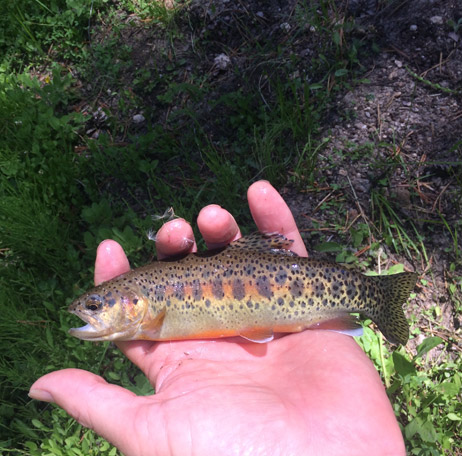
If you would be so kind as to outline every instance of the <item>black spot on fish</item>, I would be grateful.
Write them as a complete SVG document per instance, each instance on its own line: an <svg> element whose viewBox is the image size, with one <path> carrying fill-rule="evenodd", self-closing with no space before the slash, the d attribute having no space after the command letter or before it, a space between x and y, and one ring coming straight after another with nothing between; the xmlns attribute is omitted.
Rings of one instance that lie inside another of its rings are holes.
<svg viewBox="0 0 462 456"><path fill-rule="evenodd" d="M224 295L222 279L214 279L212 282L212 293L215 298L219 300L223 299Z"/></svg>
<svg viewBox="0 0 462 456"><path fill-rule="evenodd" d="M210 270L206 269L204 269L202 273L202 278L207 279L209 278L211 274Z"/></svg>
<svg viewBox="0 0 462 456"><path fill-rule="evenodd" d="M211 305L211 303L209 299L206 299L205 302L206 307L209 308Z"/></svg>
<svg viewBox="0 0 462 456"><path fill-rule="evenodd" d="M292 297L296 298L301 297L304 291L304 285L302 281L303 280L297 279L296 280L292 282L289 288L290 291L292 295Z"/></svg>
<svg viewBox="0 0 462 456"><path fill-rule="evenodd" d="M325 290L325 287L323 283L321 282L316 285L315 286L315 295L317 298L321 298L324 294Z"/></svg>
<svg viewBox="0 0 462 456"><path fill-rule="evenodd" d="M245 288L244 284L241 279L237 278L232 281L232 291L234 299L238 300L242 300L245 296Z"/></svg>
<svg viewBox="0 0 462 456"><path fill-rule="evenodd" d="M155 286L155 290L154 295L156 300L161 301L163 301L165 293L165 286L159 284ZM153 291L151 287L151 292Z"/></svg>
<svg viewBox="0 0 462 456"><path fill-rule="evenodd" d="M198 279L194 279L192 282L192 293L193 299L197 301L201 299L203 294L203 292L201 284L199 280Z"/></svg>
<svg viewBox="0 0 462 456"><path fill-rule="evenodd" d="M283 306L284 305L284 301L283 298L279 297L277 300L277 302L279 306Z"/></svg>
<svg viewBox="0 0 462 456"><path fill-rule="evenodd" d="M283 285L286 281L288 276L287 275L287 271L282 269L280 269L275 276L274 281L279 285Z"/></svg>
<svg viewBox="0 0 462 456"><path fill-rule="evenodd" d="M113 307L116 303L116 299L112 298L107 301L107 302L109 306L109 307Z"/></svg>
<svg viewBox="0 0 462 456"><path fill-rule="evenodd" d="M139 300L138 298L134 298L132 301L134 305L138 305L137 304Z"/></svg>
<svg viewBox="0 0 462 456"><path fill-rule="evenodd" d="M245 274L249 276L255 273L256 268L255 266L251 264L248 264L243 267L243 269Z"/></svg>
<svg viewBox="0 0 462 456"><path fill-rule="evenodd" d="M175 284L174 289L174 294L176 298L176 299L180 300L180 301L184 299L185 293L184 288L184 284L183 282L179 282Z"/></svg>
<svg viewBox="0 0 462 456"><path fill-rule="evenodd" d="M266 275L262 275L257 278L256 282L256 286L257 290L261 296L263 296L269 299L272 297L271 285L267 276Z"/></svg>

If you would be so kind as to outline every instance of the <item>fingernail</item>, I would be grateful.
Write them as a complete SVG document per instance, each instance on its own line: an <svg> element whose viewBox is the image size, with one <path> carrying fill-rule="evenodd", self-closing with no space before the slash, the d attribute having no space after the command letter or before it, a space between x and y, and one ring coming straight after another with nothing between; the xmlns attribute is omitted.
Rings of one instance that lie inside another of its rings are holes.
<svg viewBox="0 0 462 456"><path fill-rule="evenodd" d="M30 398L41 401L48 402L55 402L53 396L47 391L39 389L31 389L28 394Z"/></svg>

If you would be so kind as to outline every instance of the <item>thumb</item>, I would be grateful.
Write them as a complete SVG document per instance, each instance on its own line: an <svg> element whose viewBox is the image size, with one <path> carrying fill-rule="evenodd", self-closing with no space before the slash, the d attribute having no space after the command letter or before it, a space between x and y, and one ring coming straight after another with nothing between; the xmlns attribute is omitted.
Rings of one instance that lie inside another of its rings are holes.
<svg viewBox="0 0 462 456"><path fill-rule="evenodd" d="M81 424L86 427L90 428L117 447L125 454L133 454L135 442L133 440L136 422L136 411L146 398L138 397L133 393L117 385L108 384L103 378L89 372L77 369L66 369L48 374L38 379L31 387L29 395L32 399L55 403L61 407Z"/></svg>

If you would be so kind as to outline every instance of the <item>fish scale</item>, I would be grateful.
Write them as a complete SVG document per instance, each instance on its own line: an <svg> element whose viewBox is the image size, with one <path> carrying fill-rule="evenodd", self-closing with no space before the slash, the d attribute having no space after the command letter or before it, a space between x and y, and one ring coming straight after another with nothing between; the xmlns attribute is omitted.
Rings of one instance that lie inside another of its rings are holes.
<svg viewBox="0 0 462 456"><path fill-rule="evenodd" d="M299 257L289 250L292 242L280 235L262 235L257 233L234 242L220 251L193 254L165 261L157 261L129 272L92 289L72 304L69 310L87 322L85 327L72 329L71 334L82 339L95 340L175 340L240 336L255 342L268 342L276 332L298 332L308 328L350 330L355 328L355 319L349 314L358 312L374 321L387 339L394 343L406 343L408 336L408 326L401 307L414 287L417 276L413 273L402 273L389 276L368 276L334 263L322 262Z"/></svg>

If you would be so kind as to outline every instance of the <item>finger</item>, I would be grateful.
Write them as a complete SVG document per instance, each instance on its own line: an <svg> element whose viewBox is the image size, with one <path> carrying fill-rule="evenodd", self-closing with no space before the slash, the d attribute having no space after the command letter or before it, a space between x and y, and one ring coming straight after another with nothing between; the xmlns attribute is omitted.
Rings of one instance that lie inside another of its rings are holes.
<svg viewBox="0 0 462 456"><path fill-rule="evenodd" d="M202 209L198 216L197 223L200 231L209 249L218 248L223 246L241 237L241 234L238 226L233 216L226 210L217 205L213 204Z"/></svg>
<svg viewBox="0 0 462 456"><path fill-rule="evenodd" d="M117 447L125 454L134 454L134 444L136 447L136 421L137 411L148 398L138 397L133 393L117 385L108 384L104 379L92 373L77 369L66 369L48 374L40 378L32 385L29 396L33 399L56 403L85 427L92 429ZM149 398L151 402L155 402L155 398Z"/></svg>
<svg viewBox="0 0 462 456"><path fill-rule="evenodd" d="M158 259L162 259L174 255L196 251L197 247L195 243L193 231L189 223L182 219L176 219L165 223L156 235L156 246Z"/></svg>
<svg viewBox="0 0 462 456"><path fill-rule="evenodd" d="M247 194L250 210L257 226L260 232L265 233L279 233L294 241L291 250L302 256L308 256L305 246L299 232L292 214L288 206L280 195L268 181L258 181L250 186Z"/></svg>
<svg viewBox="0 0 462 456"><path fill-rule="evenodd" d="M129 271L130 267L128 260L121 246L116 241L110 240L105 240L98 245L96 257L94 279L96 285L108 280L121 274Z"/></svg>

